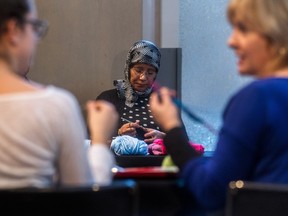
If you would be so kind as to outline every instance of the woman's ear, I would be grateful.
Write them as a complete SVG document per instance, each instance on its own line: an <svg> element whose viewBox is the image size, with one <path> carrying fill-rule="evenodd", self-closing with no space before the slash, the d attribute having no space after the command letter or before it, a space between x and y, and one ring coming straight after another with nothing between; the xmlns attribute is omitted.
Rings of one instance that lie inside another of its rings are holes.
<svg viewBox="0 0 288 216"><path fill-rule="evenodd" d="M14 19L10 19L12 20L7 21L5 30L4 37L6 37L8 43L10 43L12 45L17 45L19 43L22 32L23 34L21 27L20 27L18 22Z"/></svg>

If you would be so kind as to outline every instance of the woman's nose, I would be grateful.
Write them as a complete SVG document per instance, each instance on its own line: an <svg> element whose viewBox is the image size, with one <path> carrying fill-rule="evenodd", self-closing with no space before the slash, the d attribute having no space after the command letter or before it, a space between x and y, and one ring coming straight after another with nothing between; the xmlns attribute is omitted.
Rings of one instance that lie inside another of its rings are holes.
<svg viewBox="0 0 288 216"><path fill-rule="evenodd" d="M236 34L234 30L230 35L227 41L227 44L230 48L235 49L237 43Z"/></svg>
<svg viewBox="0 0 288 216"><path fill-rule="evenodd" d="M140 74L140 79L147 79L147 73L148 72L144 71Z"/></svg>

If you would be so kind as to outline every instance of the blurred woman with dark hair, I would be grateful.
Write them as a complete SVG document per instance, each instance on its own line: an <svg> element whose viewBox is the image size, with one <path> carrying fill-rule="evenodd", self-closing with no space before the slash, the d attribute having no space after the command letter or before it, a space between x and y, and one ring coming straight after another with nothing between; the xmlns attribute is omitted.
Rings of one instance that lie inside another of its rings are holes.
<svg viewBox="0 0 288 216"><path fill-rule="evenodd" d="M79 106L74 96L67 91L51 86L34 85L19 75L30 67L31 59L35 52L38 41L44 36L48 26L46 22L37 18L36 6L33 0L0 0L0 7L0 126L0 188L39 187L46 187L58 185L84 185L96 183L107 184L112 181L111 168L114 163L114 159L108 147L104 144L108 138L118 118L117 114L112 105L106 102L89 102L88 107L89 122L98 122L91 127L91 139L93 144L88 148L88 156L84 141L86 136L84 122L82 118ZM102 124L109 120L110 125ZM105 156L105 163L102 161ZM92 173L90 165L93 169Z"/></svg>

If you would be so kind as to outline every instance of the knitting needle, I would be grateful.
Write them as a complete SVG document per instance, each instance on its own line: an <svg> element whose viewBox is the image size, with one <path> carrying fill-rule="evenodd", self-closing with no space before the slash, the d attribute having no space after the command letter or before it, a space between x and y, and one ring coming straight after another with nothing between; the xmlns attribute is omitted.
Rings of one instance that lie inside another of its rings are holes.
<svg viewBox="0 0 288 216"><path fill-rule="evenodd" d="M133 122L125 118L121 117L122 120L128 122L128 123L132 123Z"/></svg>
<svg viewBox="0 0 288 216"><path fill-rule="evenodd" d="M216 129L211 125L194 113L187 107L177 98L176 97L172 97L172 99L173 103L189 117L193 120L201 124L212 133L212 134L217 135L218 133L217 129ZM154 91L159 92L159 89L162 87L156 82L155 81L153 87ZM159 94L159 98L161 99L161 97Z"/></svg>
<svg viewBox="0 0 288 216"><path fill-rule="evenodd" d="M205 121L197 115L194 113L188 108L178 99L174 97L172 99L175 105L187 115L192 119L197 122L201 124L206 128L212 133L216 135L218 134L217 128L216 130L212 125L211 125Z"/></svg>
<svg viewBox="0 0 288 216"><path fill-rule="evenodd" d="M140 130L144 130L142 131L147 132L147 130L144 126L140 125L139 124L140 128L136 128L136 131L140 129ZM123 117L121 117L122 120L129 123L133 123L133 122ZM139 130L138 132L136 133L140 132ZM130 128L130 125L129 126Z"/></svg>
<svg viewBox="0 0 288 216"><path fill-rule="evenodd" d="M126 118L121 117L122 120L127 122L130 123L135 123L133 122L128 119L124 119ZM138 126L140 126L144 129L146 128L141 125Z"/></svg>

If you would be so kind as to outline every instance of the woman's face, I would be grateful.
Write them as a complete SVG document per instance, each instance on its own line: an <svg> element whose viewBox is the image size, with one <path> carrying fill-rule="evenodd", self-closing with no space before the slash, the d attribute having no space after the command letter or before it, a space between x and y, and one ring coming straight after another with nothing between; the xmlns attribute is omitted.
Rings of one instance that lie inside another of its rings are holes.
<svg viewBox="0 0 288 216"><path fill-rule="evenodd" d="M243 75L250 75L258 77L261 77L270 72L268 67L269 63L274 57L274 52L273 48L269 43L267 39L262 35L254 31L250 30L244 22L238 21L237 20L232 24L233 32L228 40L228 44L233 50L234 48L235 53L238 58L238 62L237 64L239 73Z"/></svg>
<svg viewBox="0 0 288 216"><path fill-rule="evenodd" d="M153 83L156 78L157 74L155 67L148 64L136 64L131 68L130 69L130 82L132 86L132 88L136 91L143 92L145 91L152 86Z"/></svg>
<svg viewBox="0 0 288 216"><path fill-rule="evenodd" d="M36 50L36 46L39 40L39 38L35 29L36 29L33 23L38 20L37 18L37 14L35 6L33 1L29 1L31 10L25 17L26 22L25 20L22 30L19 26L18 42L19 41L16 54L17 61L17 65L16 72L21 75L22 74L27 73L28 68L29 68L35 52Z"/></svg>

